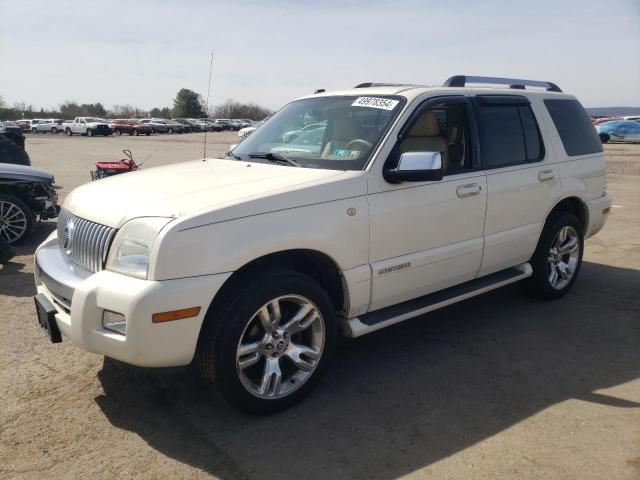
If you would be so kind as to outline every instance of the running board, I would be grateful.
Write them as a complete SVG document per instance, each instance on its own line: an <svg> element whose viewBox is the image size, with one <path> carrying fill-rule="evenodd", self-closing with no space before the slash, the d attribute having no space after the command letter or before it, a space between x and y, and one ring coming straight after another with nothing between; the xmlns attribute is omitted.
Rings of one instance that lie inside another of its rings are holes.
<svg viewBox="0 0 640 480"><path fill-rule="evenodd" d="M344 322L344 329L347 337L358 337L417 316L436 310L461 301L521 280L532 276L532 267L528 262L514 267L510 268L414 299L395 305L390 306L349 319Z"/></svg>

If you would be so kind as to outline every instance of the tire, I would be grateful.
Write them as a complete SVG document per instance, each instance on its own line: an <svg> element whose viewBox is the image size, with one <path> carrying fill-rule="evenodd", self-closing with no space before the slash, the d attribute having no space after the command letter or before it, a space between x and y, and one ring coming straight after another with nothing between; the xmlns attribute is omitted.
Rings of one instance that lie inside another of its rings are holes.
<svg viewBox="0 0 640 480"><path fill-rule="evenodd" d="M547 220L542 232L535 252L530 261L533 271L533 275L524 281L524 285L527 292L536 297L549 300L557 299L568 293L577 279L581 265L584 248L584 227L575 215L571 213L562 212ZM567 252L563 254L558 251L558 247Z"/></svg>
<svg viewBox="0 0 640 480"><path fill-rule="evenodd" d="M132 133L134 136L138 136L139 135L139 131L137 130L133 130Z"/></svg>
<svg viewBox="0 0 640 480"><path fill-rule="evenodd" d="M94 134L93 130L89 129L87 129L86 134L88 137L92 137Z"/></svg>
<svg viewBox="0 0 640 480"><path fill-rule="evenodd" d="M32 134L36 134L37 133L37 129L36 128L32 128L31 131Z"/></svg>
<svg viewBox="0 0 640 480"><path fill-rule="evenodd" d="M57 134L58 132L57 128L55 127L54 126L51 130L52 135L53 134Z"/></svg>
<svg viewBox="0 0 640 480"><path fill-rule="evenodd" d="M118 129L117 129L113 132L115 136L120 136L122 135L122 131Z"/></svg>
<svg viewBox="0 0 640 480"><path fill-rule="evenodd" d="M169 128L167 131L168 134L173 134L174 132L172 128Z"/></svg>
<svg viewBox="0 0 640 480"><path fill-rule="evenodd" d="M238 282L208 313L199 341L197 359L201 374L206 383L216 386L230 404L250 414L263 415L281 411L297 403L309 394L325 370L334 348L336 337L336 324L334 308L328 295L314 279L296 272L283 270L255 276L249 281ZM282 316L277 329L270 332L264 325L271 325L275 309L266 307L278 304ZM239 356L241 344L250 345L258 349ZM311 312L285 329L285 325L304 311ZM257 314L262 311L268 312L270 321L262 322Z"/></svg>
<svg viewBox="0 0 640 480"><path fill-rule="evenodd" d="M65 134L70 137L74 134L73 133L70 128L68 128L65 130Z"/></svg>
<svg viewBox="0 0 640 480"><path fill-rule="evenodd" d="M20 199L12 195L0 195L0 236L11 245L19 243L32 231L34 223L34 218L32 213L28 206Z"/></svg>
<svg viewBox="0 0 640 480"><path fill-rule="evenodd" d="M603 133L599 135L601 142L601 143L606 144L610 141L610 136L608 135L609 134Z"/></svg>

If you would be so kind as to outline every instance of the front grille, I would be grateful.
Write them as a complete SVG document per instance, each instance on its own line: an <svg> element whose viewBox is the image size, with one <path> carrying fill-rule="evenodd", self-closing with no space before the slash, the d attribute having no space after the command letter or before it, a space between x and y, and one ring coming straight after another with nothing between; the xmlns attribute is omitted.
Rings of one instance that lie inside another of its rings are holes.
<svg viewBox="0 0 640 480"><path fill-rule="evenodd" d="M103 225L75 216L65 209L61 209L58 220L57 233L59 245L64 255L74 264L89 271L94 272L102 270L105 262L109 246L115 234L116 230L110 227Z"/></svg>

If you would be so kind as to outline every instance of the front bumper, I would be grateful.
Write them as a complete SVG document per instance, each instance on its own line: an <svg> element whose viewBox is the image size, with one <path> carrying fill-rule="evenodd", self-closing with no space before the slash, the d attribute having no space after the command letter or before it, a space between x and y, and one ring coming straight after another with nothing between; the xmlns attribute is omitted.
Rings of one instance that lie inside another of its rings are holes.
<svg viewBox="0 0 640 480"><path fill-rule="evenodd" d="M201 326L211 301L230 274L210 275L162 281L143 280L104 270L96 273L91 273L68 262L58 245L55 232L37 249L35 257L35 280L38 293L45 295L56 308L55 321L62 334L82 349L107 356L134 365L148 367L169 367L188 365L193 359ZM160 323L152 323L152 314L200 306L200 312L197 316L185 319ZM127 318L126 336L102 328L102 314L106 310L122 314Z"/></svg>

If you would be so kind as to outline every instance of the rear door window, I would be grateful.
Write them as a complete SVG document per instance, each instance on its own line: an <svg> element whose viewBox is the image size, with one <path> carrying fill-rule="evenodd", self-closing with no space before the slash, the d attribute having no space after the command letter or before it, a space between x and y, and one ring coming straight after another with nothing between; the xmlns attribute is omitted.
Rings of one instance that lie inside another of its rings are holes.
<svg viewBox="0 0 640 480"><path fill-rule="evenodd" d="M481 157L483 168L489 169L540 161L544 155L544 149L538 125L527 99L515 99L510 104L507 96L496 96L496 99L479 98L476 104L476 108L482 153Z"/></svg>
<svg viewBox="0 0 640 480"><path fill-rule="evenodd" d="M601 141L588 115L582 106L577 100L571 99L545 99L544 103L551 117L561 139L565 151L568 156L576 156L603 152Z"/></svg>

